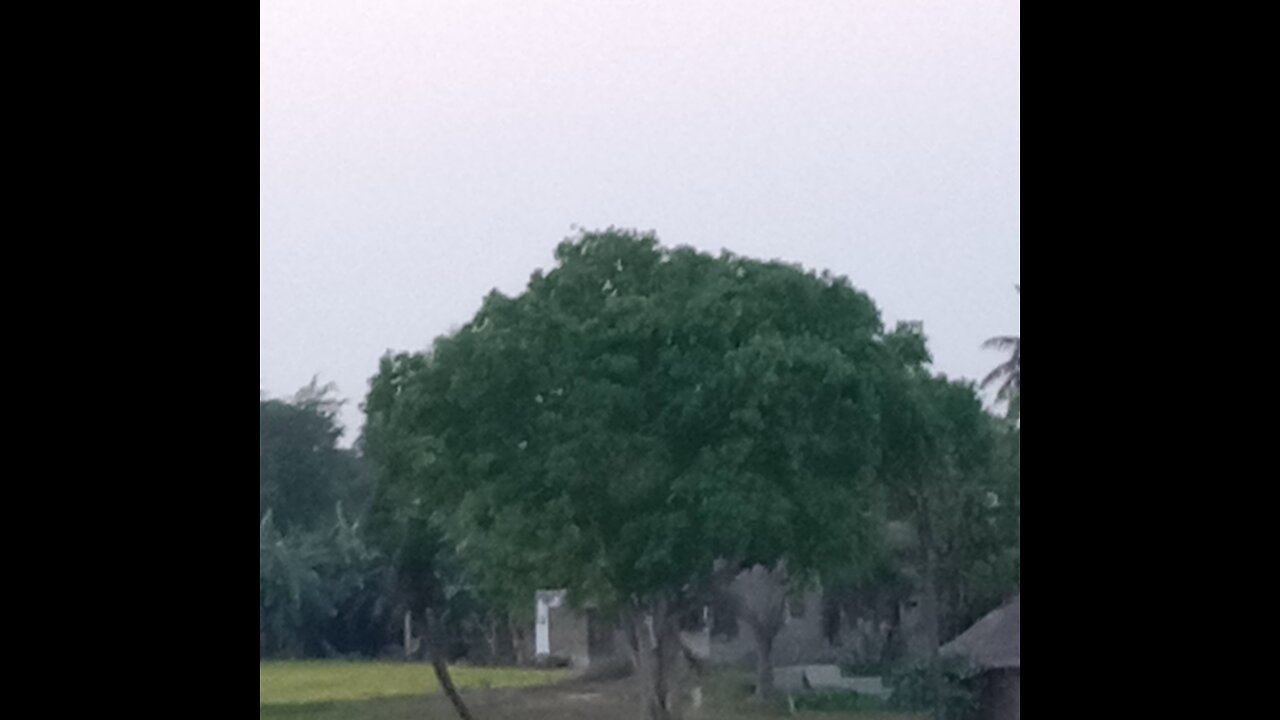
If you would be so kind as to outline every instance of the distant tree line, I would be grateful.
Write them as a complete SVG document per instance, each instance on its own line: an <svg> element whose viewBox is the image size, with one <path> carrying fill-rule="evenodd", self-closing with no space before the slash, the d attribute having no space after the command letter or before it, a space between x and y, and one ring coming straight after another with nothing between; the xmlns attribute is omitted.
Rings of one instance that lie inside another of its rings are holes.
<svg viewBox="0 0 1280 720"><path fill-rule="evenodd" d="M414 654L425 658L423 617L414 580L414 561L399 546L401 539L370 531L372 501L377 482L377 468L362 453L359 439L351 449L339 446L343 431L338 419L341 402L335 397L337 389L314 380L291 397L273 399L260 390L260 657L269 658L373 657L390 654L403 655L404 613L419 610L411 618ZM515 662L516 649L506 612L495 615L455 572L447 591L451 612L442 642L444 656L451 659L467 656L488 662ZM445 566L456 569L457 562L446 562L436 571L446 573Z"/></svg>

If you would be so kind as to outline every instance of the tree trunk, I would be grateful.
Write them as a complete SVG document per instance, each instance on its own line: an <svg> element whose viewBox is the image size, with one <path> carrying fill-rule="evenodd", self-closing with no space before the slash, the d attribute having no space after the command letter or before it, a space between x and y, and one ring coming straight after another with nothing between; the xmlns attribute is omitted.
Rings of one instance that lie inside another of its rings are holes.
<svg viewBox="0 0 1280 720"><path fill-rule="evenodd" d="M635 655L636 674L644 700L646 720L679 720L680 714L672 692L676 659L679 649L679 639L673 617L669 617L668 606L666 600L658 600L650 605L647 616L633 607L626 612L626 622L629 642Z"/></svg>
<svg viewBox="0 0 1280 720"><path fill-rule="evenodd" d="M426 620L425 636L423 642L427 646L434 673L443 692L450 701L461 720L474 720L452 680L446 661L444 648L445 641L442 623L437 618L433 617L433 611L429 609L425 612Z"/></svg>
<svg viewBox="0 0 1280 720"><path fill-rule="evenodd" d="M519 657L514 651L515 647L510 620L508 614L502 613L497 615L495 622L495 662L499 665L506 665L519 664Z"/></svg>
<svg viewBox="0 0 1280 720"><path fill-rule="evenodd" d="M529 660L526 646L527 634L527 630L523 624L513 614L508 614L508 625L515 664L521 666L528 664Z"/></svg>
<svg viewBox="0 0 1280 720"><path fill-rule="evenodd" d="M939 650L940 646L940 607L937 583L937 555L933 545L927 521L921 523L921 538L925 558L923 577L923 585L926 640L929 654L928 661L928 680L934 699L934 720L945 720L945 709L944 686Z"/></svg>
<svg viewBox="0 0 1280 720"><path fill-rule="evenodd" d="M775 640L786 619L786 600L789 582L785 567L781 565L771 568L757 565L746 572L738 575L730 585L728 596L738 618L745 622L752 631L757 653L757 667L755 697L759 700L770 699L774 693L773 653Z"/></svg>
<svg viewBox="0 0 1280 720"><path fill-rule="evenodd" d="M482 621L482 631L486 645L488 655L487 659L487 663L493 665L498 665L498 623L496 617L490 616Z"/></svg>
<svg viewBox="0 0 1280 720"><path fill-rule="evenodd" d="M772 653L774 640L778 631L776 625L771 628L759 623L751 623L756 642L757 654L756 683L755 696L757 700L764 701L768 700L774 695L774 670Z"/></svg>

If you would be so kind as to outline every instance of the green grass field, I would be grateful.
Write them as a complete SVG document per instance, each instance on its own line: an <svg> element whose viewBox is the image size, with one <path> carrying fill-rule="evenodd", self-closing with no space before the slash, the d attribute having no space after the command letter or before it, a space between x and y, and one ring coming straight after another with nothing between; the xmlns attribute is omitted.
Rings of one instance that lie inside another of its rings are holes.
<svg viewBox="0 0 1280 720"><path fill-rule="evenodd" d="M424 695L437 692L438 688L435 677L429 665L417 663L304 661L260 662L260 705L285 705ZM508 668L454 667L451 671L454 683L461 689L520 688L557 682L571 676L567 671Z"/></svg>
<svg viewBox="0 0 1280 720"><path fill-rule="evenodd" d="M453 709L438 689L431 667L424 663L311 661L260 662L260 720L453 720ZM638 697L626 681L596 683L573 680L569 671L510 668L454 667L451 674L478 719L482 720L629 720L640 715ZM759 705L749 701L749 675L720 671L705 680L707 702L698 720L761 720L791 716L783 704ZM803 708L797 715L818 720L919 720L920 716L853 708Z"/></svg>

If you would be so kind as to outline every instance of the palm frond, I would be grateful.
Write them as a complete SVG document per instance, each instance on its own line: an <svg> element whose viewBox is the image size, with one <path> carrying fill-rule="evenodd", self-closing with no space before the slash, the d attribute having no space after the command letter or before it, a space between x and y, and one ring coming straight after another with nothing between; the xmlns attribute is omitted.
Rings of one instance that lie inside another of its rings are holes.
<svg viewBox="0 0 1280 720"><path fill-rule="evenodd" d="M1020 392L1020 372L1014 371L1007 376L1005 382L1002 384L997 392L997 398L1001 400L1009 400L1015 393Z"/></svg>
<svg viewBox="0 0 1280 720"><path fill-rule="evenodd" d="M1000 378L1013 375L1016 371L1016 369L1011 362L1006 362L998 366L989 373L979 384L981 388L986 388Z"/></svg>
<svg viewBox="0 0 1280 720"><path fill-rule="evenodd" d="M997 391L997 400L1008 400L1016 393L1020 393L1020 336L998 336L990 338L982 343L983 349L1012 350L1011 357L991 371L980 383L980 387L984 389L999 380L1003 379ZM1020 295L1020 284L1016 284L1015 289Z"/></svg>
<svg viewBox="0 0 1280 720"><path fill-rule="evenodd" d="M982 343L982 349L991 349L1006 350L1016 348L1020 346L1020 336L1000 336L991 338Z"/></svg>

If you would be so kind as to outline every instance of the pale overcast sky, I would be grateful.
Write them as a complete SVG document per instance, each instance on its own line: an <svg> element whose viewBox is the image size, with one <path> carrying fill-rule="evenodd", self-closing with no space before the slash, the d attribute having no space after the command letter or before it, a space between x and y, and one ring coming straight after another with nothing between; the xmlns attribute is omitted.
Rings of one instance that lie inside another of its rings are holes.
<svg viewBox="0 0 1280 720"><path fill-rule="evenodd" d="M260 386L274 396L291 394L317 373L346 396L347 444L363 422L357 407L384 351L424 349L434 337L469 320L490 288L518 294L535 268L550 268L554 246L576 226L654 229L663 243L793 262L847 276L877 302L887 321L923 320L938 371L978 380L1004 357L978 347L990 335L1019 333L1020 36L1018 0L261 0L260 97Z"/></svg>

